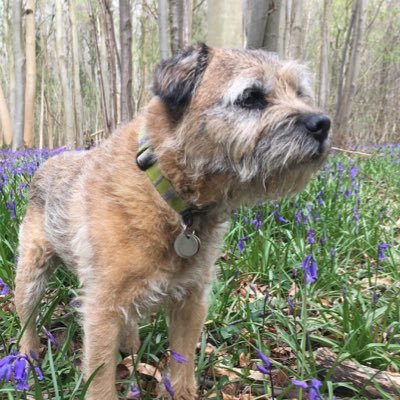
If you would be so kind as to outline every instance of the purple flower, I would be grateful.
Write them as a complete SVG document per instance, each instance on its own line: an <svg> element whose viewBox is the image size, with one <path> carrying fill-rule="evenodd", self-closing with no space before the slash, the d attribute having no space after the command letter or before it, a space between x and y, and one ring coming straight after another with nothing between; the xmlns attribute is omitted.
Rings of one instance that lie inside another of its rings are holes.
<svg viewBox="0 0 400 400"><path fill-rule="evenodd" d="M165 387L167 391L170 395L172 397L174 396L174 392L170 381L166 376L163 376L162 380Z"/></svg>
<svg viewBox="0 0 400 400"><path fill-rule="evenodd" d="M295 215L296 223L297 224L301 224L302 222L303 213L302 210L299 209L296 213Z"/></svg>
<svg viewBox="0 0 400 400"><path fill-rule="evenodd" d="M308 384L304 381L299 380L295 379L292 380L292 384L293 384L297 387L299 387L305 389L309 388L309 400L317 400L322 399L319 389L322 385L322 382L317 379L313 378L309 384Z"/></svg>
<svg viewBox="0 0 400 400"><path fill-rule="evenodd" d="M23 379L24 376L26 371L26 360L24 357L20 357L14 364L14 377L16 380L20 380Z"/></svg>
<svg viewBox="0 0 400 400"><path fill-rule="evenodd" d="M248 241L248 237L246 236L241 238L240 238L238 242L237 241L237 246L239 249L239 250L241 254L244 250L244 243L247 239Z"/></svg>
<svg viewBox="0 0 400 400"><path fill-rule="evenodd" d="M60 348L60 347L57 341L51 332L48 330L43 326L43 330L45 334L52 344L58 349Z"/></svg>
<svg viewBox="0 0 400 400"><path fill-rule="evenodd" d="M384 252L389 248L389 245L387 243L383 243L378 245L378 260L381 261L387 258Z"/></svg>
<svg viewBox="0 0 400 400"><path fill-rule="evenodd" d="M9 287L0 277L0 294L3 295L7 295L9 291Z"/></svg>
<svg viewBox="0 0 400 400"><path fill-rule="evenodd" d="M250 221L253 226L255 230L257 230L261 227L262 223L262 221L258 219L253 219Z"/></svg>
<svg viewBox="0 0 400 400"><path fill-rule="evenodd" d="M306 284L313 283L318 279L317 272L317 265L313 258L313 254L309 254L311 255L306 256L301 265L304 271L305 275L305 282Z"/></svg>
<svg viewBox="0 0 400 400"><path fill-rule="evenodd" d="M132 384L130 387L130 397L138 397L141 393L140 389L136 386Z"/></svg>
<svg viewBox="0 0 400 400"><path fill-rule="evenodd" d="M288 221L278 212L276 208L275 208L273 212L274 216L275 216L276 220L282 223L288 223Z"/></svg>
<svg viewBox="0 0 400 400"><path fill-rule="evenodd" d="M16 356L12 354L7 356L0 360L0 380L4 380L3 379L7 382L10 380L12 372L12 364Z"/></svg>
<svg viewBox="0 0 400 400"><path fill-rule="evenodd" d="M307 383L303 381L295 379L294 379L291 381L294 386L298 387L302 388L307 389L308 387Z"/></svg>
<svg viewBox="0 0 400 400"><path fill-rule="evenodd" d="M256 364L257 369L262 373L266 375L270 375L269 374L270 371L262 365L258 364Z"/></svg>
<svg viewBox="0 0 400 400"><path fill-rule="evenodd" d="M311 227L308 231L307 236L307 240L309 244L314 244L315 242L314 231Z"/></svg>
<svg viewBox="0 0 400 400"><path fill-rule="evenodd" d="M358 173L359 171L359 170L355 165L351 165L349 169L349 172L351 180L355 180L354 179Z"/></svg>
<svg viewBox="0 0 400 400"><path fill-rule="evenodd" d="M258 357L263 361L267 369L270 369L271 368L271 364L267 356L261 352L262 351L257 350Z"/></svg>
<svg viewBox="0 0 400 400"><path fill-rule="evenodd" d="M37 365L36 367L35 365L35 370L38 380L40 381L44 379L43 374L40 367Z"/></svg>
<svg viewBox="0 0 400 400"><path fill-rule="evenodd" d="M287 303L291 312L293 313L295 308L295 300L291 297L289 297Z"/></svg>
<svg viewBox="0 0 400 400"><path fill-rule="evenodd" d="M21 356L14 364L14 377L17 383L16 385L16 389L22 391L27 390L29 389L28 378L27 362L25 356ZM28 368L29 370L29 365Z"/></svg>
<svg viewBox="0 0 400 400"><path fill-rule="evenodd" d="M187 362L188 360L183 356L173 350L170 350L171 355L176 362L181 363Z"/></svg>
<svg viewBox="0 0 400 400"><path fill-rule="evenodd" d="M313 378L315 379L312 379L309 391L309 399L312 400L318 400L322 398L320 393L319 389L322 385L322 382L317 379Z"/></svg>
<svg viewBox="0 0 400 400"><path fill-rule="evenodd" d="M379 299L379 295L376 291L375 289L373 292L373 301L375 305L377 304Z"/></svg>

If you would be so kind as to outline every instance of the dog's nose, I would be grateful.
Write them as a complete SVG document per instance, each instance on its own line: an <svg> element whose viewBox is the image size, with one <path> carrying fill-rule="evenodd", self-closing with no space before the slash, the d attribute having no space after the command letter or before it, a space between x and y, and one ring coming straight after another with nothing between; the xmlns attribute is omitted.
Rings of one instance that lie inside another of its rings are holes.
<svg viewBox="0 0 400 400"><path fill-rule="evenodd" d="M303 117L302 120L303 123L308 132L314 136L318 141L323 142L327 138L331 123L330 119L326 115L322 114L308 114Z"/></svg>

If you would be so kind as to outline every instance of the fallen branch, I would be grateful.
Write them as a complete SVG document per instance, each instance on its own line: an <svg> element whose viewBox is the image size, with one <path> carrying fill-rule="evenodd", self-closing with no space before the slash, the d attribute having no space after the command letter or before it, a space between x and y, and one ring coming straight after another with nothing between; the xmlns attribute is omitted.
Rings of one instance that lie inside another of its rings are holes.
<svg viewBox="0 0 400 400"><path fill-rule="evenodd" d="M400 374L382 371L362 365L355 361L350 360L338 361L338 356L333 352L326 348L319 348L316 352L316 364L319 372L322 375L330 374L330 379L335 382L343 382L350 383L356 388L362 391L367 398L372 399L382 399L382 392L390 395L394 398L400 398Z"/></svg>
<svg viewBox="0 0 400 400"><path fill-rule="evenodd" d="M373 155L368 153L358 151L354 151L340 148L331 146L331 149L337 151L345 153L358 155L370 157Z"/></svg>

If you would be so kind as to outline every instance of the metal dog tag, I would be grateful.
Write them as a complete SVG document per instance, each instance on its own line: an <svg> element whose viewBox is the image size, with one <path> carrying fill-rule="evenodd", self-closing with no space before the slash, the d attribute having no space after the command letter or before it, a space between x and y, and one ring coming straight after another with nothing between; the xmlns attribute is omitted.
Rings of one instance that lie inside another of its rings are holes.
<svg viewBox="0 0 400 400"><path fill-rule="evenodd" d="M200 248L200 239L193 233L184 232L179 234L175 240L174 244L174 248L176 252L180 257L185 258L191 257L197 254Z"/></svg>

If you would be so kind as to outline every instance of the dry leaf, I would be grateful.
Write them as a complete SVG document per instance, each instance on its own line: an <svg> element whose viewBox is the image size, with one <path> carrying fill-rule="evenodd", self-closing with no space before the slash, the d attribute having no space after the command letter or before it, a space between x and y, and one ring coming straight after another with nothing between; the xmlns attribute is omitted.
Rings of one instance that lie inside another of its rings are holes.
<svg viewBox="0 0 400 400"><path fill-rule="evenodd" d="M155 367L149 364L143 363L139 363L136 370L141 374L153 377L158 381L156 382L161 382L162 380L162 376L160 371Z"/></svg>

